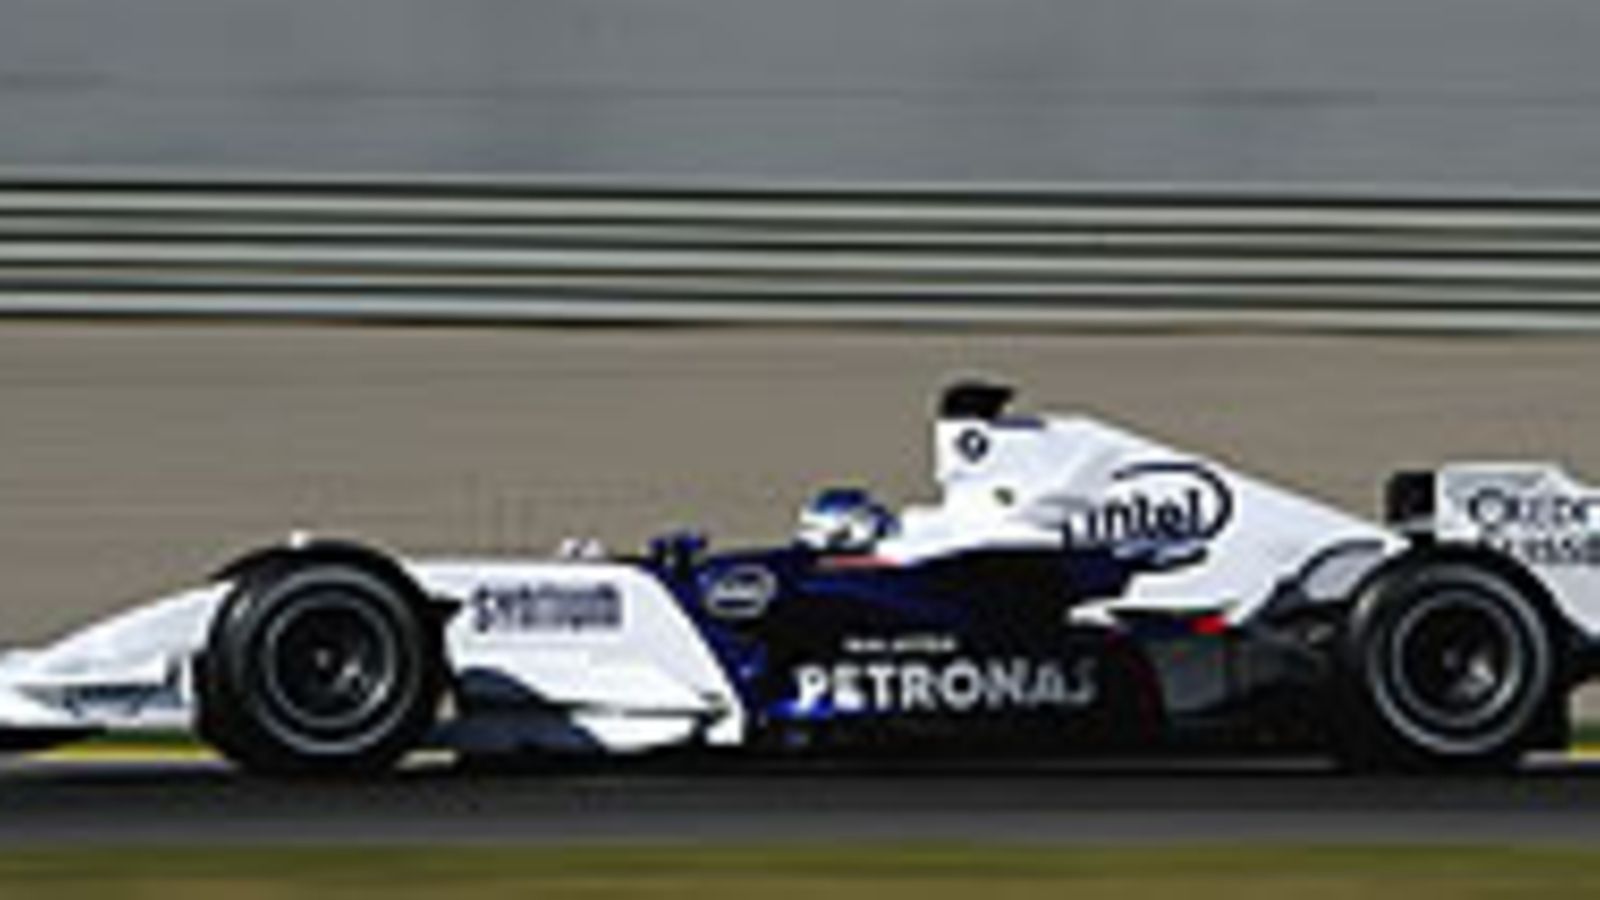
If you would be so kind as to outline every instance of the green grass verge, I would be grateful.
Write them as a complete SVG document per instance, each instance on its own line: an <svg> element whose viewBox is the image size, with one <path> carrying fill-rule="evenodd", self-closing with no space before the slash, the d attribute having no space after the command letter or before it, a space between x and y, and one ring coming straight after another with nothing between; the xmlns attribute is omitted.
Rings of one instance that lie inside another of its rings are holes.
<svg viewBox="0 0 1600 900"><path fill-rule="evenodd" d="M1005 900L1040 897L1223 900L1404 897L1408 900L1471 897L1590 896L1600 889L1600 854L1577 849L1451 848L1301 848L1247 849L1212 847L1176 849L1002 848L962 846L909 846L864 848L426 848L111 850L41 850L0 852L0 896L37 898L150 898L154 900L383 896L386 900L448 896L455 900L524 897L612 900L691 897L701 900L813 898L891 900Z"/></svg>
<svg viewBox="0 0 1600 900"><path fill-rule="evenodd" d="M1593 721L1575 722L1572 731L1572 742L1574 746L1593 746L1600 745L1600 722Z"/></svg>
<svg viewBox="0 0 1600 900"><path fill-rule="evenodd" d="M175 731L171 732L117 732L98 734L65 746L95 749L117 749L128 748L151 749L169 749L177 751L187 751L199 749L203 746L190 732Z"/></svg>

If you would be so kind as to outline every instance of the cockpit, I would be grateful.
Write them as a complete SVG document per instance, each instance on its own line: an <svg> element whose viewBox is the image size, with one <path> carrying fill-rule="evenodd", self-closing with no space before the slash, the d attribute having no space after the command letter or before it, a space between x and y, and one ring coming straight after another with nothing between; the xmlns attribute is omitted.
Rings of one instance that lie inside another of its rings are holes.
<svg viewBox="0 0 1600 900"><path fill-rule="evenodd" d="M820 553L863 553L871 551L880 541L898 532L899 524L894 514L865 489L836 487L822 490L800 510L795 538L797 543Z"/></svg>
<svg viewBox="0 0 1600 900"><path fill-rule="evenodd" d="M1003 417L1004 409L1014 393L1006 386L968 380L951 387L940 399L933 460L942 496L932 505L912 505L896 513L862 487L832 487L819 492L800 509L794 543L824 555L869 555L904 561L935 556L977 545L1033 546L1060 543L1060 528L1032 521L1023 503L1056 473L1057 463L1043 420Z"/></svg>

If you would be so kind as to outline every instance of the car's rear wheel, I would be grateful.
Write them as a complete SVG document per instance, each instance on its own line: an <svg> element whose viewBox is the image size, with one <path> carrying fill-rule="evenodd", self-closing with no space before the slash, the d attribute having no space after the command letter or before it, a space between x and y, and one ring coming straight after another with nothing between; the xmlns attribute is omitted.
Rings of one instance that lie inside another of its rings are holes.
<svg viewBox="0 0 1600 900"><path fill-rule="evenodd" d="M1453 561L1424 561L1388 573L1371 586L1353 610L1343 648L1344 704L1350 720L1338 736L1345 759L1362 767L1414 769L1458 767L1500 767L1514 765L1528 748L1558 688L1558 665L1551 625L1536 597L1488 567Z"/></svg>
<svg viewBox="0 0 1600 900"><path fill-rule="evenodd" d="M197 676L202 734L235 762L248 770L280 774L367 773L386 770L417 743L435 719L443 681L438 636L414 590L380 573L344 562L283 560L244 573L216 617Z"/></svg>

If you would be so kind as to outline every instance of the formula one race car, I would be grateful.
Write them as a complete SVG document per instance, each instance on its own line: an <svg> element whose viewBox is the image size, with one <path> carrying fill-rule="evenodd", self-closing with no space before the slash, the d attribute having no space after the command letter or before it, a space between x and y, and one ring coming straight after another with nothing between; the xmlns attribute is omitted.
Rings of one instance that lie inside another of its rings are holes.
<svg viewBox="0 0 1600 900"><path fill-rule="evenodd" d="M234 560L203 585L120 615L45 648L0 656L0 742L21 750L108 731L189 728L245 769L281 773L381 771L414 747L442 747L470 757L728 748L776 753L927 752L948 748L1319 748L1365 766L1420 768L1511 765L1529 750L1565 746L1568 691L1592 672L1600 625L1600 498L1546 464L1454 463L1391 478L1385 527L1090 418L1013 416L1008 387L969 381L944 393L934 434L939 503L892 512L861 489L826 489L802 511L796 539L781 547L713 552L692 532L666 535L637 557L608 558L581 541L553 559L408 559L365 545L300 537Z"/></svg>

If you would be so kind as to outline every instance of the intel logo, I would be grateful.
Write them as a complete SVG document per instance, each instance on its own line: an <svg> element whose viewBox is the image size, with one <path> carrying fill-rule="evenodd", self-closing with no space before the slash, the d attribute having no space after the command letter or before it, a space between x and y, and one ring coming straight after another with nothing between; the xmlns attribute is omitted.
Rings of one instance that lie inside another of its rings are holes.
<svg viewBox="0 0 1600 900"><path fill-rule="evenodd" d="M1199 464L1179 461L1163 461L1134 464L1114 472L1105 497L1069 512L1065 525L1067 544L1076 547L1101 547L1137 543L1177 543L1212 540L1226 528L1234 513L1234 501L1228 486L1220 476Z"/></svg>

